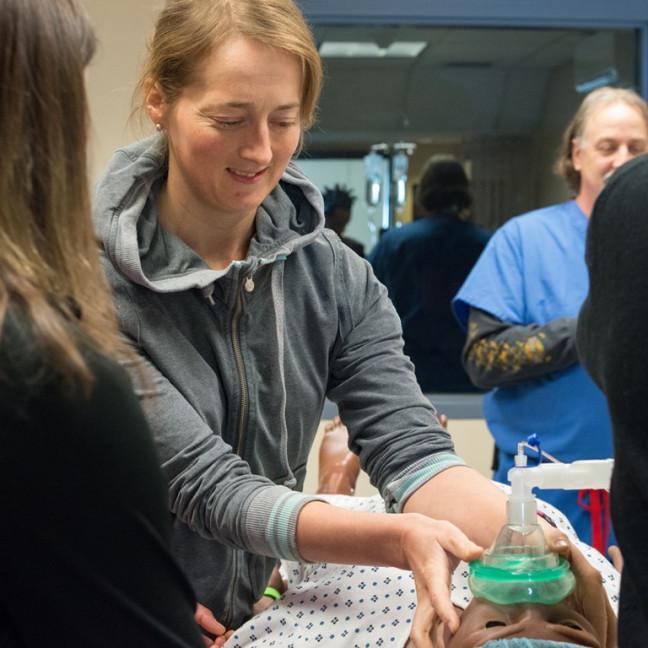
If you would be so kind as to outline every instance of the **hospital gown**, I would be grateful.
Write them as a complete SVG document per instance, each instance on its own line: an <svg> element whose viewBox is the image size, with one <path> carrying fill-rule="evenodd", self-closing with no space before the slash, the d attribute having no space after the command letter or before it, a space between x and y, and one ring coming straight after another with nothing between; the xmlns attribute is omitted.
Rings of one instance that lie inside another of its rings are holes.
<svg viewBox="0 0 648 648"><path fill-rule="evenodd" d="M328 563L314 563L284 562L281 567L288 581L288 589L279 601L243 625L226 644L226 648L297 648L319 646L334 646L338 648L402 648L407 643L416 603L416 592L411 572L390 567L351 566ZM549 516L560 530L565 532L591 563L601 572L605 591L616 614L618 603L619 575L609 562L595 550L578 540L573 529L565 517L553 507L539 500L538 509ZM468 584L468 565L462 561L454 571L451 587L452 602L463 610L472 599ZM324 495L326 500L338 506L369 512L384 512L384 504L379 496L367 498Z"/></svg>

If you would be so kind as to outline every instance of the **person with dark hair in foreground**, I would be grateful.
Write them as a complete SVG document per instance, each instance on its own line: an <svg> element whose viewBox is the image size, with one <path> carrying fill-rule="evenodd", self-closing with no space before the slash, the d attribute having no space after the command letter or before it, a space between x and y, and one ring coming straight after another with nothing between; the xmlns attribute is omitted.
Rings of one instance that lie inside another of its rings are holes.
<svg viewBox="0 0 648 648"><path fill-rule="evenodd" d="M3 149L0 179L0 505L2 520L0 539L0 645L9 648L26 648L48 644L70 648L197 648L202 645L194 618L194 593L170 552L171 525L166 506L166 487L144 416L128 377L113 359L138 366L138 361L119 333L90 221L86 166L87 109L83 73L95 49L95 38L81 5L75 0L0 0L0 139ZM225 631L211 620L212 633Z"/></svg>
<svg viewBox="0 0 648 648"><path fill-rule="evenodd" d="M615 464L612 478L611 512L624 562L622 577L619 622L619 645L623 648L641 648L646 645L648 636L648 560L646 551L648 546L648 435L645 430L648 419L648 332L646 301L648 293L648 156L644 155L625 165L613 176L595 204L588 233L586 255L590 287L578 319L577 343L579 354L586 368L606 395L613 426Z"/></svg>

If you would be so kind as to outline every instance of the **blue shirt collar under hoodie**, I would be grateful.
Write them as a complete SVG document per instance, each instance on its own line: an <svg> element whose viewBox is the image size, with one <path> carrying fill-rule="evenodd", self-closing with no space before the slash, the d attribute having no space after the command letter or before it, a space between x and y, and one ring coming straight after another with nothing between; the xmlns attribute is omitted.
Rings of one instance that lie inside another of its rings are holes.
<svg viewBox="0 0 648 648"><path fill-rule="evenodd" d="M157 209L157 198L166 174L166 145L162 135L153 136L117 151L99 184L103 187L96 198L95 226L103 242L105 252L115 266L130 280L155 292L176 292L199 288L207 300L211 300L215 282L236 267L247 280L253 281L256 270L263 265L272 264L271 289L275 318L273 332L276 337L278 355L277 362L281 378L281 454L286 476L285 487L292 488L297 484L287 457L286 392L284 376L284 330L285 314L283 294L283 261L296 249L306 245L318 236L324 225L323 198L318 189L291 163L285 171L279 183L258 208L255 220L255 233L250 243L246 260L234 260L223 270L213 270L187 244L160 226Z"/></svg>

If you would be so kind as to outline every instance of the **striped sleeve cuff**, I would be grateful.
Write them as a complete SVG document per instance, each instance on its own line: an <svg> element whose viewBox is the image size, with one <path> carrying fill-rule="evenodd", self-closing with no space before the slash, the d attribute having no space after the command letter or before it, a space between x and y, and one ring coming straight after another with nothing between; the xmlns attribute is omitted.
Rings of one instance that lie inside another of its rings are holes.
<svg viewBox="0 0 648 648"><path fill-rule="evenodd" d="M296 528L298 515L304 505L312 501L325 501L317 496L309 496L289 490L282 486L273 486L262 490L254 496L247 510L244 526L248 550L252 553L296 561L301 560L296 543Z"/></svg>
<svg viewBox="0 0 648 648"><path fill-rule="evenodd" d="M401 513L408 498L426 482L441 472L451 467L464 466L465 461L453 453L447 452L442 452L431 456L423 458L411 466L403 473L387 485L384 495L386 511L396 513Z"/></svg>

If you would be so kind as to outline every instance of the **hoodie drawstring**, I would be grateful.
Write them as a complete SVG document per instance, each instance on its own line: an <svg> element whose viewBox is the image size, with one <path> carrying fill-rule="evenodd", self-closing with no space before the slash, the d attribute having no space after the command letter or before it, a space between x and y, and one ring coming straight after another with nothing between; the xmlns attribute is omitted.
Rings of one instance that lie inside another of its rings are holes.
<svg viewBox="0 0 648 648"><path fill-rule="evenodd" d="M213 298L213 294L215 287L214 283L211 283L206 286L200 289L203 297L211 306L215 306L215 302Z"/></svg>

